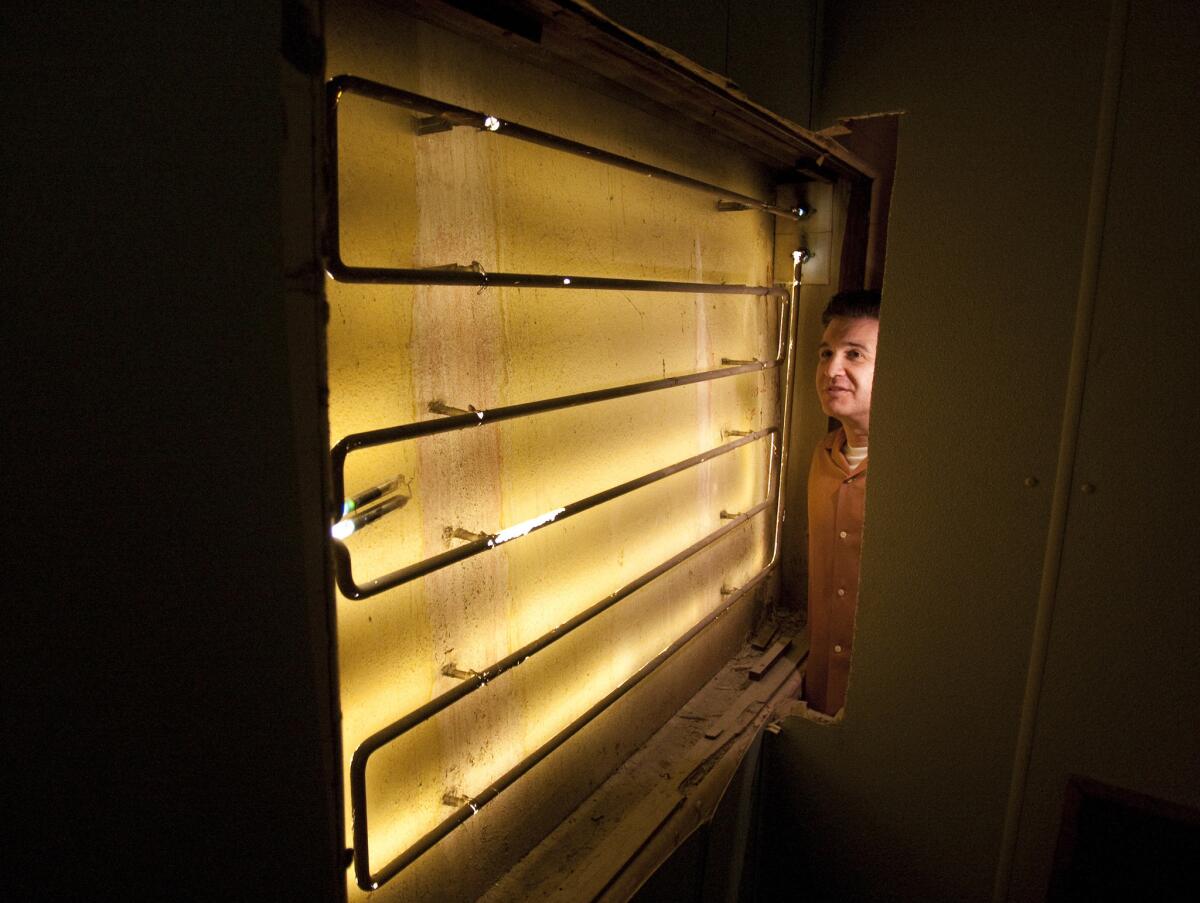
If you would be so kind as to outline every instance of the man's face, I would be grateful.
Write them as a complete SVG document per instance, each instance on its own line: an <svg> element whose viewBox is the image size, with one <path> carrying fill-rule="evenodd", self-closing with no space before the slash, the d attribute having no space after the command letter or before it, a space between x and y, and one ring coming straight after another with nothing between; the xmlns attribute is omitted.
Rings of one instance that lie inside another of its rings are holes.
<svg viewBox="0 0 1200 903"><path fill-rule="evenodd" d="M878 319L867 317L846 318L834 317L824 331L819 350L819 358L816 370L816 386L824 413L840 421L844 426L865 433L868 427L879 324Z"/></svg>

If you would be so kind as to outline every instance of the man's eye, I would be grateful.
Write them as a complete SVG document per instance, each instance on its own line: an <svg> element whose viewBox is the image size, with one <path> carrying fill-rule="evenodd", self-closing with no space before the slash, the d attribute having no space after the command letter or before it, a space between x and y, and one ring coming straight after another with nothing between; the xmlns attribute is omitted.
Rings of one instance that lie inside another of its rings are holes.
<svg viewBox="0 0 1200 903"><path fill-rule="evenodd" d="M829 359L832 355L831 351L827 349L823 349L819 351L819 358L823 360Z"/></svg>
<svg viewBox="0 0 1200 903"><path fill-rule="evenodd" d="M857 359L861 356L860 352L855 350L851 350L847 352L847 358Z"/></svg>

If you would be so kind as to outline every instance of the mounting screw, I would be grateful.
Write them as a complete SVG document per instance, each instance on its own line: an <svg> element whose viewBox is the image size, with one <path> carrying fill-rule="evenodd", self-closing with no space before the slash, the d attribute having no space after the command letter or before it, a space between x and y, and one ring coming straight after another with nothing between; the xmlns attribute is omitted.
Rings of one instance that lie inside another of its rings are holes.
<svg viewBox="0 0 1200 903"><path fill-rule="evenodd" d="M490 534L479 532L470 531L460 527L445 526L443 529L443 537L447 542L451 539L459 539L469 541L477 541L487 539Z"/></svg>
<svg viewBox="0 0 1200 903"><path fill-rule="evenodd" d="M439 399L430 402L427 409L432 413L448 416L476 413L474 407L469 405L467 409L451 406Z"/></svg>

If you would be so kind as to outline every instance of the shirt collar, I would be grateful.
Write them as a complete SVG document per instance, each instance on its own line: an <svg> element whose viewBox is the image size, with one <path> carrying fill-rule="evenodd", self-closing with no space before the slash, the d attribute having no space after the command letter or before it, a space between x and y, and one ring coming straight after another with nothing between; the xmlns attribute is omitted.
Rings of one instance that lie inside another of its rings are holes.
<svg viewBox="0 0 1200 903"><path fill-rule="evenodd" d="M844 455L842 449L846 442L845 428L840 427L825 436L822 444L832 463L840 470L848 476L858 476L866 473L869 461L869 456L861 462L857 468L851 468Z"/></svg>

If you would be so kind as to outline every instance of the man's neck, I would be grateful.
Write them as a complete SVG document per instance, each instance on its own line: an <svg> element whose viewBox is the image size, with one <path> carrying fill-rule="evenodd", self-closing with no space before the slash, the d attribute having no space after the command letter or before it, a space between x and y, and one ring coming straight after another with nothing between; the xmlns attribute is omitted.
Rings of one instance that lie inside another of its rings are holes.
<svg viewBox="0 0 1200 903"><path fill-rule="evenodd" d="M866 426L859 426L855 424L844 423L842 424L846 437L847 445L857 448L864 448L868 446L868 432Z"/></svg>

